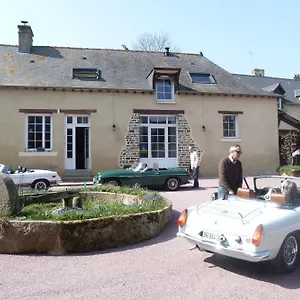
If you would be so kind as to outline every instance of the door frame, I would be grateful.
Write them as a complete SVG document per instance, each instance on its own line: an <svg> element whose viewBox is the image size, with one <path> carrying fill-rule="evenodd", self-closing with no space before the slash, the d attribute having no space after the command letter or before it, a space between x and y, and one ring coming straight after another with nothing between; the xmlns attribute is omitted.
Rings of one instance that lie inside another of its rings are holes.
<svg viewBox="0 0 300 300"><path fill-rule="evenodd" d="M88 147L89 145L88 154L88 159L86 156L85 159L86 170L90 170L91 168L91 132L90 119L90 115L88 115L66 114L64 123L65 125L65 130L64 141L65 149L64 153L65 169L68 170L77 170L76 167L76 129L77 127L81 127L88 128L87 133L88 131ZM68 159L67 157L68 149L67 135L68 129L72 129L72 158ZM86 148L86 141L84 141L85 145ZM81 123L78 121L82 121ZM72 122L69 121L72 120ZM77 118L79 117L80 119Z"/></svg>

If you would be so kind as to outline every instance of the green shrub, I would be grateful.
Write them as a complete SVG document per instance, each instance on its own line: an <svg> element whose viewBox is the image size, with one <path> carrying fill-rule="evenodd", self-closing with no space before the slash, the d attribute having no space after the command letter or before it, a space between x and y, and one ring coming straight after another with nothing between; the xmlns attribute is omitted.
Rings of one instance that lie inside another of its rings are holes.
<svg viewBox="0 0 300 300"><path fill-rule="evenodd" d="M284 165L286 166L282 166L278 168L279 175L280 174L284 174L284 173L289 176L298 176L299 173L300 175L300 166L292 165Z"/></svg>

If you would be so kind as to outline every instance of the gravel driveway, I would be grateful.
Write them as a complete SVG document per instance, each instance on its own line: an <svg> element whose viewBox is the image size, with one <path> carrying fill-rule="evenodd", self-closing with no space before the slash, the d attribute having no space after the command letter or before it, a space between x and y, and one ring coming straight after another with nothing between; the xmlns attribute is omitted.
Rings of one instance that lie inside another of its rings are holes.
<svg viewBox="0 0 300 300"><path fill-rule="evenodd" d="M179 213L186 207L199 202L204 202L217 187L217 179L201 179L200 183L201 189L195 191L188 185L176 192L161 192L172 201L174 209L172 223L157 237L148 241L123 248L76 255L59 256L41 255L0 255L0 299L19 300L35 299L42 300L53 299L57 300L94 299L147 299L156 300L229 299L290 299L300 299L300 269L291 274L285 275L274 275L267 269L253 264L213 255L195 250L189 252L189 244L185 240L176 237L177 228L176 223Z"/></svg>

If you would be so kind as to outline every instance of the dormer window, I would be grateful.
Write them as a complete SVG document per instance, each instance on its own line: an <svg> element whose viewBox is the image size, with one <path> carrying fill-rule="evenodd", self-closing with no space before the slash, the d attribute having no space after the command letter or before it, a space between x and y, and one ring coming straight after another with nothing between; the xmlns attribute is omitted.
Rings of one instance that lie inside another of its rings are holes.
<svg viewBox="0 0 300 300"><path fill-rule="evenodd" d="M207 84L216 84L215 78L211 74L207 73L189 73L190 77L191 77L192 83Z"/></svg>
<svg viewBox="0 0 300 300"><path fill-rule="evenodd" d="M85 80L96 80L100 79L101 75L101 73L99 69L95 68L73 68L73 78Z"/></svg>
<svg viewBox="0 0 300 300"><path fill-rule="evenodd" d="M175 94L179 87L179 79L181 68L165 68L159 67L157 68L153 68L149 74L148 73L147 79L151 87L155 90L156 94L156 101L160 103L175 103L175 98L174 94Z"/></svg>
<svg viewBox="0 0 300 300"><path fill-rule="evenodd" d="M157 102L174 102L174 84L171 79L165 79L161 78L156 81L156 98Z"/></svg>

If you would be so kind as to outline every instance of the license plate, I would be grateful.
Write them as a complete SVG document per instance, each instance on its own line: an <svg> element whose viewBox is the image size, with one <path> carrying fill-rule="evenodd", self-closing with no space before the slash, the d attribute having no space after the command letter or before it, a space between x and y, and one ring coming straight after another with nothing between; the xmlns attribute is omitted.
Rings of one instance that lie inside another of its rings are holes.
<svg viewBox="0 0 300 300"><path fill-rule="evenodd" d="M203 234L202 236L203 240L213 242L215 243L220 241L220 235L217 234L212 232L204 231L203 230Z"/></svg>

